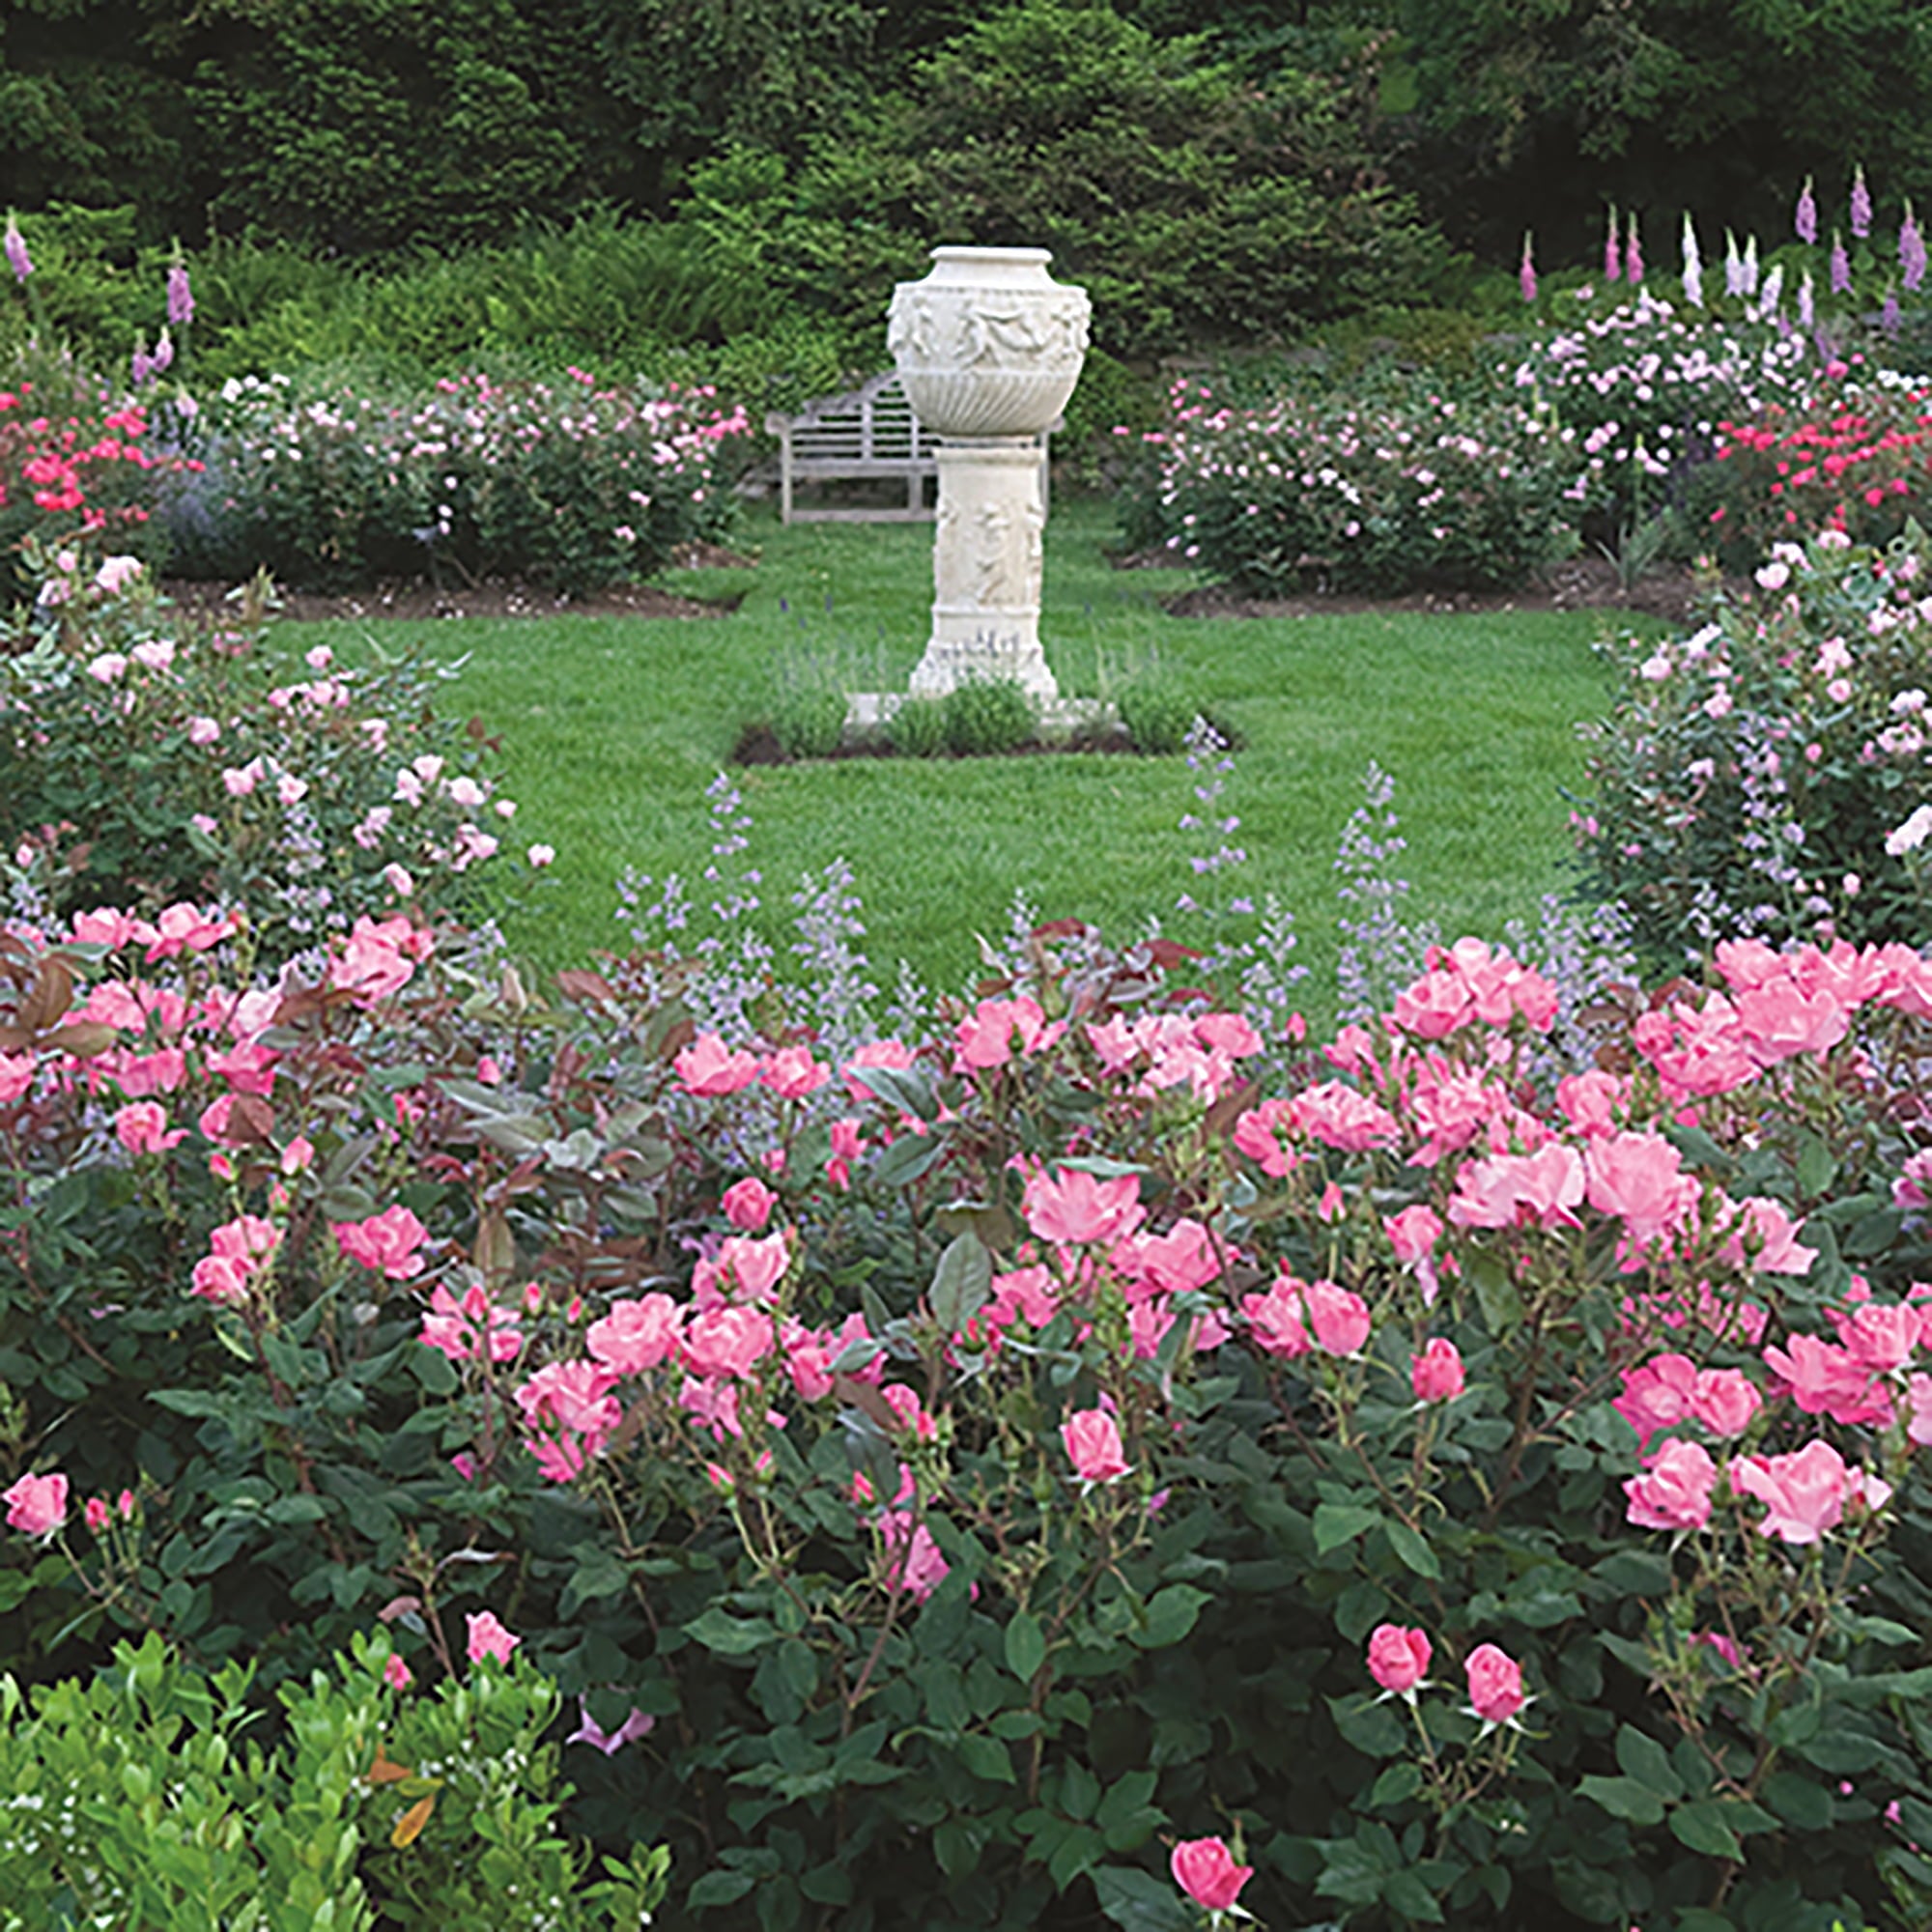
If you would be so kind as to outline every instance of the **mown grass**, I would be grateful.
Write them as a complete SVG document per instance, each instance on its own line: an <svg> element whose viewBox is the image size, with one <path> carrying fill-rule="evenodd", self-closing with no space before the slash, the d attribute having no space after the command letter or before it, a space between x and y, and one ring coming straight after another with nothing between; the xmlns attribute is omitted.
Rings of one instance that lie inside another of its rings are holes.
<svg viewBox="0 0 1932 1932"><path fill-rule="evenodd" d="M1494 933L1565 883L1565 788L1583 777L1576 724L1603 710L1608 693L1589 645L1607 618L1590 611L1442 615L1386 611L1286 620L1174 619L1158 604L1190 582L1181 573L1112 570L1110 506L1092 500L1057 503L1049 528L1044 638L1063 689L1094 691L1155 659L1243 735L1226 800L1249 857L1229 890L1278 895L1296 914L1312 1015L1327 1008L1336 947L1335 847L1373 759L1395 778L1413 911L1455 932ZM537 838L556 846L555 868L508 925L515 946L553 967L621 942L613 882L625 868L696 879L710 857L704 790L785 674L814 664L900 685L923 645L930 581L929 526L794 525L750 518L742 541L760 560L751 573L683 573L667 585L701 596L743 587L743 609L720 620L554 618L288 627L302 646L323 638L352 655L367 636L469 659L450 697L500 734L518 813L516 849ZM843 856L857 875L875 966L906 957L932 982L956 985L975 968L974 933L1000 930L1017 887L1048 917L1083 917L1124 938L1156 914L1180 937L1203 937L1201 921L1173 914L1204 838L1178 830L1194 782L1182 759L1084 755L918 763L896 759L755 768L735 773L755 826L746 862L761 869L768 917L808 874Z"/></svg>

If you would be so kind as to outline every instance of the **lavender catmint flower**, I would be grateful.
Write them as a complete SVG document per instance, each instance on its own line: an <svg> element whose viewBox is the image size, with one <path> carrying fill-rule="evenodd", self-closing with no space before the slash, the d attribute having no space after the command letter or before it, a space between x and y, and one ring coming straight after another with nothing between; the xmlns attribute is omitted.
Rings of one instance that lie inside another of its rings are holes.
<svg viewBox="0 0 1932 1932"><path fill-rule="evenodd" d="M1338 1016L1344 1020L1362 1019L1389 1007L1396 992L1419 976L1428 948L1439 939L1433 924L1410 927L1400 913L1410 890L1409 883L1394 875L1393 865L1406 848L1393 809L1394 780L1372 759L1364 778L1365 800L1345 826L1334 866L1342 881L1337 891L1344 909L1339 923L1341 942L1337 964Z"/></svg>
<svg viewBox="0 0 1932 1932"><path fill-rule="evenodd" d="M6 260L15 275L17 283L24 285L33 271L33 265L24 239L11 211L5 228L4 250Z"/></svg>
<svg viewBox="0 0 1932 1932"><path fill-rule="evenodd" d="M1811 177L1807 175L1797 202L1794 213L1794 230L1799 240L1808 245L1815 244L1818 232L1818 216Z"/></svg>
<svg viewBox="0 0 1932 1932"><path fill-rule="evenodd" d="M1856 239L1866 239L1870 234L1873 217L1873 205L1865 181L1861 162L1856 170L1853 184L1850 193L1849 219L1851 230Z"/></svg>

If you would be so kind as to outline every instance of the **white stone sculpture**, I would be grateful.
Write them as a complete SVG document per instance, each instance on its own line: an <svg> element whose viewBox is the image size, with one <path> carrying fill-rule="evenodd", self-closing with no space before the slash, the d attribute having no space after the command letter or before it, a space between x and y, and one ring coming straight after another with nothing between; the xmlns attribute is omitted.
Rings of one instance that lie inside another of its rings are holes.
<svg viewBox="0 0 1932 1932"><path fill-rule="evenodd" d="M923 281L898 285L890 309L888 343L918 418L940 436L932 630L924 655L909 682L914 695L941 695L973 676L1015 678L1043 704L1059 696L1038 637L1044 523L1038 436L1052 424L1072 393L1086 353L1091 306L1084 290L1055 283L1047 273L1047 250L944 246L932 250L934 267Z"/></svg>

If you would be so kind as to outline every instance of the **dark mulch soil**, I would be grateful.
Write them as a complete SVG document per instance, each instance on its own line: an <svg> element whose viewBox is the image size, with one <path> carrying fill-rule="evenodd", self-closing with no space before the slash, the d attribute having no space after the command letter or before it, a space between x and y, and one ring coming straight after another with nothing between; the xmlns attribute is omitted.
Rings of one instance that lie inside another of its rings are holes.
<svg viewBox="0 0 1932 1932"><path fill-rule="evenodd" d="M1384 611L1452 613L1531 610L1615 609L1685 622L1695 613L1695 578L1688 564L1659 564L1625 590L1611 560L1600 555L1579 555L1553 566L1520 589L1506 592L1421 591L1394 597L1313 593L1278 600L1252 598L1220 586L1203 586L1163 601L1163 609L1179 617L1293 617ZM1116 559L1120 568L1170 568L1178 563L1175 554L1160 549Z"/></svg>
<svg viewBox="0 0 1932 1932"><path fill-rule="evenodd" d="M488 579L475 583L432 583L421 580L385 582L372 588L336 594L280 590L281 613L299 620L395 618L526 617L570 614L653 618L715 618L736 611L744 593L709 599L688 598L648 584L621 585L570 599L517 579ZM220 609L232 585L217 582L179 580L165 582L162 589L179 608L201 611ZM754 568L756 560L708 543L694 543L672 554L673 568L737 570Z"/></svg>

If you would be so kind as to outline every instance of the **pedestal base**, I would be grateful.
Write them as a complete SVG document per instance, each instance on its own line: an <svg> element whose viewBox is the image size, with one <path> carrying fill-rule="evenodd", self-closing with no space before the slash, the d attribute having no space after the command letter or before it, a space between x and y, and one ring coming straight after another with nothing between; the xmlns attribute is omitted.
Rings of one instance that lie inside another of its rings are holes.
<svg viewBox="0 0 1932 1932"><path fill-rule="evenodd" d="M1097 733L1120 728L1116 706L1097 698L1064 697L1056 696L1037 700L1039 741L1050 744L1063 743L1082 733ZM909 696L931 695L915 692L850 694L843 736L847 746L878 742L884 735L893 716Z"/></svg>
<svg viewBox="0 0 1932 1932"><path fill-rule="evenodd" d="M1043 703L1058 697L1058 687L1045 660L1038 635L1044 509L1040 487L1040 451L1036 439L1009 437L945 441L936 451L939 484L935 535L932 631L924 653L909 683L914 695L940 696L973 678L1012 679Z"/></svg>

